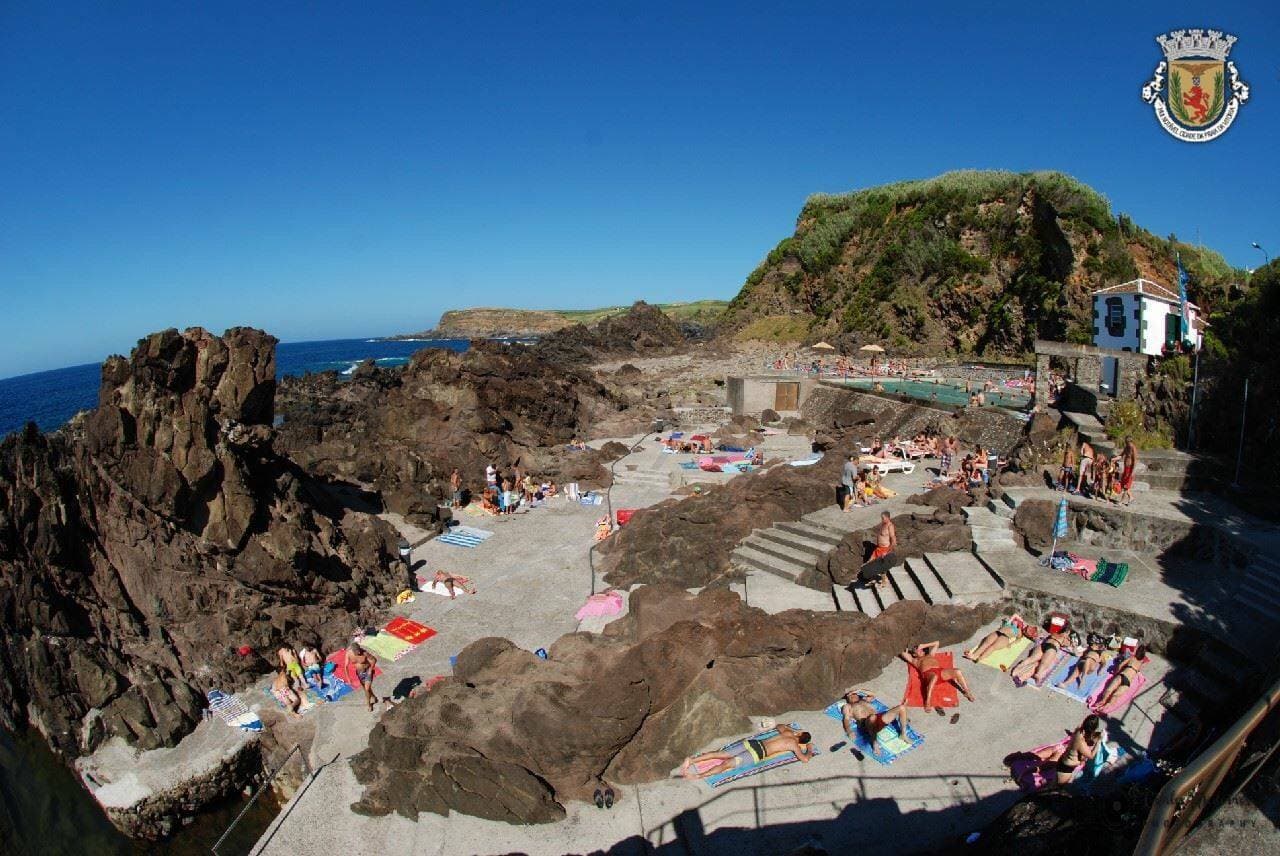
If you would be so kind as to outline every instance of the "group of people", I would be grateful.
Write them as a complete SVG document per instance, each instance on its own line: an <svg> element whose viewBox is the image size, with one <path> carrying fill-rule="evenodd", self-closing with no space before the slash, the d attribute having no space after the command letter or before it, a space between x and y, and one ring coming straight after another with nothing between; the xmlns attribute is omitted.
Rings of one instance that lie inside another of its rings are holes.
<svg viewBox="0 0 1280 856"><path fill-rule="evenodd" d="M1058 490L1125 505L1133 501L1132 492L1138 460L1138 451L1132 437L1126 437L1120 454L1110 457L1085 440L1081 441L1078 449L1072 444L1068 444L1064 450L1057 486Z"/></svg>
<svg viewBox="0 0 1280 856"><path fill-rule="evenodd" d="M307 691L312 688L323 695L327 687L326 659L317 647L308 644L296 650L291 646L283 645L276 650L276 667L271 686L271 693L292 716L300 718ZM354 641L347 647L346 662L350 674L354 675L365 695L368 707L371 712L376 701L372 686L375 667L377 663L376 657ZM335 679L328 675L329 681Z"/></svg>
<svg viewBox="0 0 1280 856"><path fill-rule="evenodd" d="M851 454L843 467L838 499L843 511L848 512L855 507L863 507L875 504L881 500L895 497L897 493L882 484L883 474L878 466L861 467L858 463L859 455Z"/></svg>
<svg viewBox="0 0 1280 856"><path fill-rule="evenodd" d="M531 507L540 502L558 495L559 489L554 480L540 481L527 471L523 471L519 465L512 465L506 473L502 472L493 461L485 469L485 488L481 495L481 509L495 515L512 515L522 504ZM461 475L456 468L451 477L451 483L454 487L455 502L461 503Z"/></svg>

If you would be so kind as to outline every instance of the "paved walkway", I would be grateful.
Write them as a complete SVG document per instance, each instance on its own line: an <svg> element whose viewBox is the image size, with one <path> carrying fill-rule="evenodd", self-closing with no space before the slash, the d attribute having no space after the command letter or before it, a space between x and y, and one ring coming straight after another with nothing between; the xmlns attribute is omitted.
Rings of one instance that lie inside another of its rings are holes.
<svg viewBox="0 0 1280 856"><path fill-rule="evenodd" d="M905 839L924 847L983 826L1016 799L1019 793L1005 780L1001 760L1007 753L1051 741L1084 717L1083 706L1057 693L1014 687L1005 674L971 664L964 667L980 702L963 706L960 723L921 712L915 718L927 745L886 768L833 747L843 739L838 723L810 710L781 716L811 729L825 754L808 765L795 764L714 792L702 785L675 780L624 788L621 802L610 812L570 803L566 820L547 826L521 827L455 814L448 818L423 813L416 823L395 815L375 819L354 814L348 807L362 796L347 759L363 748L378 713L368 713L355 695L312 712L318 730L311 758L321 771L293 800L253 851L262 854L506 853L642 852L641 839L656 847L675 840L677 826L698 852L773 853L794 847L818 833L829 847L857 847L861 853L898 853ZM420 573L442 567L472 576L480 593L453 601L426 593L396 611L435 627L440 633L399 662L387 664L377 690L385 696L401 678L449 673L448 658L479 637L500 634L529 649L546 646L561 634L579 629L598 630L604 620L580 628L572 617L591 587L587 552L601 508L556 502L504 520L464 518L466 523L495 531L494 537L472 550L431 541L414 551ZM1159 714L1158 692L1147 692L1113 723L1112 738L1144 745ZM614 508L649 506L668 495L658 478L622 479L614 490ZM686 474L676 464L685 457L661 455L650 445L625 461L641 473L669 473L674 482ZM869 684L887 700L902 696L906 668L894 665ZM833 520L852 529L866 523L832 509ZM1147 670L1154 679L1167 668L1161 661ZM895 824L893 838L881 835L888 821ZM747 838L740 832L764 828ZM710 748L738 735L725 735ZM913 489L903 483L900 498Z"/></svg>

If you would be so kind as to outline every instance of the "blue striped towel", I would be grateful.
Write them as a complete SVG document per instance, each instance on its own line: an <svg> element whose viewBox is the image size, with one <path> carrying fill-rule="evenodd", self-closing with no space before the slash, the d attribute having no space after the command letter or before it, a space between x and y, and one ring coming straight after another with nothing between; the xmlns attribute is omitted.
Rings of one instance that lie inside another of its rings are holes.
<svg viewBox="0 0 1280 856"><path fill-rule="evenodd" d="M483 542L493 535L493 532L467 526L457 526L435 539L443 543L464 547L474 547Z"/></svg>
<svg viewBox="0 0 1280 856"><path fill-rule="evenodd" d="M1057 667L1047 680L1048 687L1052 690L1072 698L1082 703L1087 703L1089 697L1109 675L1110 665L1105 665L1082 680L1078 689L1073 679L1064 686L1058 686L1059 682L1065 680L1067 676L1074 667L1079 658L1073 655L1068 657L1066 661Z"/></svg>
<svg viewBox="0 0 1280 856"><path fill-rule="evenodd" d="M788 751L779 754L768 756L759 761L749 765L742 765L728 771L707 777L705 781L713 788L775 768L796 762L798 759L793 752ZM766 740L777 735L779 731L775 728L752 736L751 739ZM739 748L744 741L739 740L723 747L722 751L729 752ZM799 725L792 722L791 727L800 730ZM819 754L815 748L814 755Z"/></svg>

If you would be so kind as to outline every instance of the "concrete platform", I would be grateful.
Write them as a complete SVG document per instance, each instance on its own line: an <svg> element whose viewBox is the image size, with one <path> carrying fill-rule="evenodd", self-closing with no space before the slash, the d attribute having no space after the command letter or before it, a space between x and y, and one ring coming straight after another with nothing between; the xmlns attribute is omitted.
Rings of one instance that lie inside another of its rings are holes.
<svg viewBox="0 0 1280 856"><path fill-rule="evenodd" d="M326 765L306 790L293 800L254 850L254 854L383 856L390 852L421 854L553 854L607 851L615 854L671 852L750 856L786 852L817 836L831 853L899 854L907 840L916 852L932 851L990 822L1021 795L1007 778L1001 759L1011 752L1050 742L1079 723L1087 712L1084 706L1058 693L1015 687L1005 673L961 660L957 657L978 700L976 704L961 703L959 723L921 711L912 712L913 726L925 736L926 744L887 767L851 756L839 723L815 711L795 711L776 717L810 729L822 754L808 764L794 764L712 791L704 784L672 780L622 788L620 801L611 812L571 803L565 821L536 827L520 827L463 816L421 815L416 822L397 816L369 818L348 811L362 791L343 758ZM1152 683L1129 707L1107 722L1109 737L1127 747L1145 746L1165 713L1158 703L1166 663L1157 659L1146 671ZM905 666L894 664L866 686L885 699L900 698L905 685ZM742 735L726 734L707 744L710 749ZM985 628L965 644L973 644L990 628Z"/></svg>

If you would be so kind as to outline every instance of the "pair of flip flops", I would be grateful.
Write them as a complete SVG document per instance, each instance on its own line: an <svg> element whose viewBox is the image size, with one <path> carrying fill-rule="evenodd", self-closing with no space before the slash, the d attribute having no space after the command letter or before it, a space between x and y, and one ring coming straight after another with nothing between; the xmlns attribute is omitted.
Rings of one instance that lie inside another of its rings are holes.
<svg viewBox="0 0 1280 856"><path fill-rule="evenodd" d="M611 787L606 786L602 789L598 788L594 791L593 800L598 809L612 809L615 799L615 793Z"/></svg>
<svg viewBox="0 0 1280 856"><path fill-rule="evenodd" d="M960 719L960 713L954 713L950 719L950 724L956 724ZM946 713L944 709L940 707L935 707L934 711L940 716L946 717Z"/></svg>

